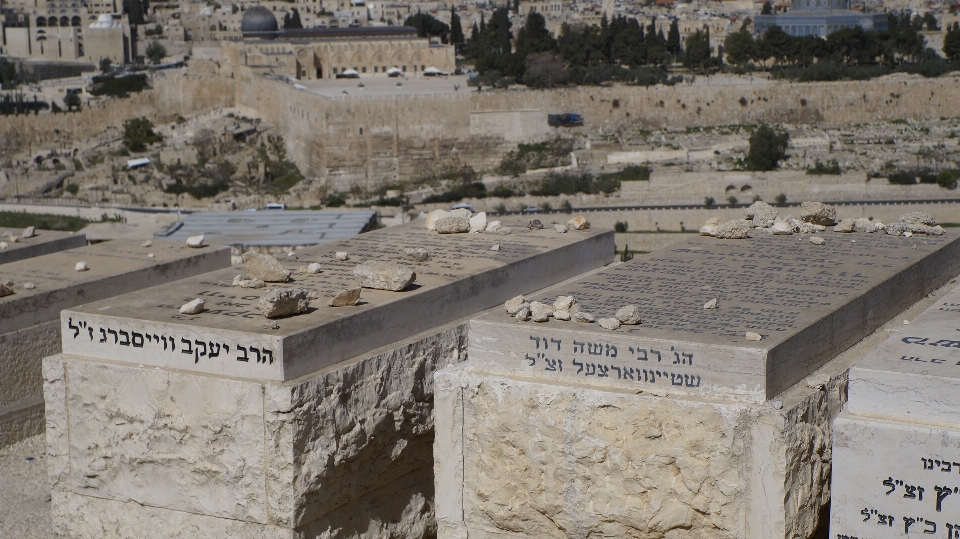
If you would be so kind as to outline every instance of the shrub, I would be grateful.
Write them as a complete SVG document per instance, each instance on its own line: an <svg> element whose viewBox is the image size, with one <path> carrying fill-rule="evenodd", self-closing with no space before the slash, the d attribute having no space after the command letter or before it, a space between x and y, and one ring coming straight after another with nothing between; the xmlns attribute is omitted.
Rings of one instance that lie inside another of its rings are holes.
<svg viewBox="0 0 960 539"><path fill-rule="evenodd" d="M732 206L736 205L738 201L738 199L734 196L729 196L727 199L729 205Z"/></svg>
<svg viewBox="0 0 960 539"><path fill-rule="evenodd" d="M77 195L79 191L79 185L75 183L70 183L65 186L65 191L66 191L73 195Z"/></svg>
<svg viewBox="0 0 960 539"><path fill-rule="evenodd" d="M346 200L341 194L337 193L331 193L326 196L322 201L323 205L327 207L341 207L346 204Z"/></svg>
<svg viewBox="0 0 960 539"><path fill-rule="evenodd" d="M779 206L783 206L787 203L787 197L783 192L775 197L775 203Z"/></svg>
<svg viewBox="0 0 960 539"><path fill-rule="evenodd" d="M712 197L707 196L709 197L705 197L704 202L705 207L709 209L713 207L715 204L715 199Z"/></svg>
<svg viewBox="0 0 960 539"><path fill-rule="evenodd" d="M815 167L807 168L806 173L808 175L841 175L842 170L836 160L832 160L825 164L818 160L815 165Z"/></svg>
<svg viewBox="0 0 960 539"><path fill-rule="evenodd" d="M903 185L913 185L918 183L917 180L916 174L912 172L902 171L896 171L888 175L888 181L890 184Z"/></svg>
<svg viewBox="0 0 960 539"><path fill-rule="evenodd" d="M779 166L779 162L786 157L786 151L790 135L783 131L779 132L765 124L759 127L749 139L749 150L745 162L750 170L763 171L774 170Z"/></svg>
<svg viewBox="0 0 960 539"><path fill-rule="evenodd" d="M625 221L617 221L614 226L615 233L616 232L623 233L627 232L628 228L628 223Z"/></svg>
<svg viewBox="0 0 960 539"><path fill-rule="evenodd" d="M952 170L944 170L939 173L936 178L937 184L941 187L947 188L951 188L955 187L957 182L958 176L958 171Z"/></svg>

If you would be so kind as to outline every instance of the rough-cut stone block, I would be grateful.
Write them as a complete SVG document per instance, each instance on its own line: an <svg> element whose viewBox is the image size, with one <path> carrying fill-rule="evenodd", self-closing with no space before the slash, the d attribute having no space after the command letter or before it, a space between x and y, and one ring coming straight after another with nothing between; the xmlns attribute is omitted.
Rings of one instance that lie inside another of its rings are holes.
<svg viewBox="0 0 960 539"><path fill-rule="evenodd" d="M439 538L460 537L693 537L766 539L810 537L820 524L820 514L829 499L830 457L830 421L840 410L845 380L841 373L823 385L799 384L784 394L781 406L664 397L506 377L472 367L473 360L437 372L435 385L437 434L434 447Z"/></svg>

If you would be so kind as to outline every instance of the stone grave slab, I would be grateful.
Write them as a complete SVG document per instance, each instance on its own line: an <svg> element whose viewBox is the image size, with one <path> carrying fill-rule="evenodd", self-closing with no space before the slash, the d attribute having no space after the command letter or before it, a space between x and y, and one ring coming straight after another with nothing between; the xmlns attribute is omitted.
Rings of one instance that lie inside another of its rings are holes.
<svg viewBox="0 0 960 539"><path fill-rule="evenodd" d="M138 241L119 240L66 250L0 265L0 281L13 281L14 294L0 298L0 447L41 431L43 426L43 408L41 358L60 351L61 339L59 328L60 310L84 303L229 266L230 248L210 246L200 249L191 249L180 243L158 241L147 249ZM90 269L80 272L75 270L76 263L85 261ZM34 288L26 288L27 283L32 283Z"/></svg>
<svg viewBox="0 0 960 539"><path fill-rule="evenodd" d="M279 256L280 261L291 271L317 261L323 267L321 274L294 273L292 281L259 290L232 286L232 280L242 269L224 270L66 310L60 315L64 353L82 357L126 362L258 380L289 380L506 300L519 288L535 290L574 276L611 261L614 249L611 231L593 229L558 235L554 229L527 230L523 222L512 223L512 235L472 234L441 235L425 229L419 221L296 252L296 257ZM326 301L342 290L356 287L353 271L358 263L371 260L393 262L412 267L418 275L415 284L400 292L364 289L358 306L329 308ZM320 296L305 314L277 320L278 329L272 329L257 308L257 301L268 288L306 288ZM179 307L197 297L206 300L206 311L196 315L180 315ZM425 248L432 257L423 263L408 259L404 248ZM341 250L350 253L349 261L339 261L333 255ZM501 247L497 252L490 249L495 243Z"/></svg>
<svg viewBox="0 0 960 539"><path fill-rule="evenodd" d="M74 233L61 231L41 230L36 230L34 236L30 238L22 238L17 242L11 243L7 237L3 237L2 234L9 233L19 237L23 234L23 229L10 229L0 228L0 241L8 244L6 248L0 250L0 264L4 264L68 249L86 246L86 236L82 233Z"/></svg>
<svg viewBox="0 0 960 539"><path fill-rule="evenodd" d="M573 295L594 318L611 317L624 305L638 304L642 314L642 323L610 331L593 324L559 321L518 323L501 309L493 309L471 321L470 358L478 364L527 377L657 393L720 394L757 403L775 397L960 271L960 242L955 232L943 236L906 238L877 234L828 234L825 246L812 245L806 236L760 236L744 240L719 240L699 237L555 288L531 299L552 303L558 295ZM704 310L704 303L718 297L719 309ZM747 341L746 332L759 333L762 341Z"/></svg>

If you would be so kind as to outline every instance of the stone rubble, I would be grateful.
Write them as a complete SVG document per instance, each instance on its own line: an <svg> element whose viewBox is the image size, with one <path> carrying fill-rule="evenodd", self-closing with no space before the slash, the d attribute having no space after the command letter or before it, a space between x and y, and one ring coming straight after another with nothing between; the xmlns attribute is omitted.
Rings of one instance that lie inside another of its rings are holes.
<svg viewBox="0 0 960 539"><path fill-rule="evenodd" d="M530 306L531 313L533 322L544 322L548 321L549 317L553 315L554 312L552 306L539 302L532 302Z"/></svg>
<svg viewBox="0 0 960 539"><path fill-rule="evenodd" d="M317 263L312 263L308 265L306 269L306 273L311 274L317 274L321 272L322 268L321 264Z"/></svg>
<svg viewBox="0 0 960 539"><path fill-rule="evenodd" d="M485 230L487 223L486 212L478 212L477 214L469 218L470 232L473 233L479 233Z"/></svg>
<svg viewBox="0 0 960 539"><path fill-rule="evenodd" d="M469 221L469 220L473 214L469 209L463 208L458 208L449 212L451 216L465 219Z"/></svg>
<svg viewBox="0 0 960 539"><path fill-rule="evenodd" d="M562 311L554 310L553 315L556 320L561 321L567 321L571 320L571 315L569 311Z"/></svg>
<svg viewBox="0 0 960 539"><path fill-rule="evenodd" d="M586 218L580 215L577 215L570 219L567 223L568 228L572 230L583 230L588 229L590 225Z"/></svg>
<svg viewBox="0 0 960 539"><path fill-rule="evenodd" d="M744 210L744 218L753 221L753 226L759 228L766 228L772 226L778 215L778 211L772 206L762 201L757 201Z"/></svg>
<svg viewBox="0 0 960 539"><path fill-rule="evenodd" d="M145 240L141 245L142 247L147 248L151 247L153 244L152 240Z"/></svg>
<svg viewBox="0 0 960 539"><path fill-rule="evenodd" d="M404 251L406 258L418 262L425 262L429 260L430 256L429 252L422 248L406 248Z"/></svg>
<svg viewBox="0 0 960 539"><path fill-rule="evenodd" d="M416 280L416 274L412 269L398 264L376 261L366 261L356 266L354 270L354 276L360 287L394 291L401 291Z"/></svg>
<svg viewBox="0 0 960 539"><path fill-rule="evenodd" d="M642 323L640 309L638 305L627 305L617 311L615 317L619 324L630 325L636 325Z"/></svg>
<svg viewBox="0 0 960 539"><path fill-rule="evenodd" d="M512 229L511 229L507 227L502 227L498 229L497 234L502 235L508 235L512 233Z"/></svg>
<svg viewBox="0 0 960 539"><path fill-rule="evenodd" d="M495 244L488 250L493 251L500 251L501 249L499 244Z"/></svg>
<svg viewBox="0 0 960 539"><path fill-rule="evenodd" d="M704 225L700 228L699 232L701 236L706 236L715 237L719 231L720 220L714 217L708 219Z"/></svg>
<svg viewBox="0 0 960 539"><path fill-rule="evenodd" d="M572 296L558 296L554 303L553 308L557 311L561 311L574 312L574 307L577 303L576 299Z"/></svg>
<svg viewBox="0 0 960 539"><path fill-rule="evenodd" d="M544 229L544 226L542 222L538 219L533 219L535 220L532 220L528 223L527 228L531 230L540 230Z"/></svg>
<svg viewBox="0 0 960 539"><path fill-rule="evenodd" d="M299 314L305 311L309 306L308 291L305 289L294 289L282 288L268 291L258 300L258 307L263 315L269 319Z"/></svg>
<svg viewBox="0 0 960 539"><path fill-rule="evenodd" d="M752 332L746 332L745 335L746 340L751 341L759 341L763 338L759 334Z"/></svg>
<svg viewBox="0 0 960 539"><path fill-rule="evenodd" d="M854 220L854 227L855 231L860 232L873 233L884 228L884 224L878 221L873 221L867 218L858 218Z"/></svg>
<svg viewBox="0 0 960 539"><path fill-rule="evenodd" d="M346 252L336 252L335 254L335 258L340 261L345 261L349 260L349 254Z"/></svg>
<svg viewBox="0 0 960 539"><path fill-rule="evenodd" d="M426 218L426 228L429 230L436 230L435 225L438 220L444 218L453 216L450 212L444 210L438 209L439 210L434 210L429 213Z"/></svg>
<svg viewBox="0 0 960 539"><path fill-rule="evenodd" d="M789 222L780 220L776 220L770 228L770 231L775 235L790 235L794 233L794 229Z"/></svg>
<svg viewBox="0 0 960 539"><path fill-rule="evenodd" d="M575 322L586 323L594 323L594 317L590 314L586 312L582 311L575 312L577 313L572 313L572 317Z"/></svg>
<svg viewBox="0 0 960 539"><path fill-rule="evenodd" d="M495 220L488 223L485 228L485 231L491 233L496 233L502 228L502 224L500 220Z"/></svg>
<svg viewBox="0 0 960 539"><path fill-rule="evenodd" d="M922 212L911 212L900 217L896 223L889 224L885 226L885 231L888 235L909 237L914 234L937 235L943 235L945 232L941 226L936 224L935 218L930 214Z"/></svg>
<svg viewBox="0 0 960 539"><path fill-rule="evenodd" d="M804 234L811 234L825 231L826 227L822 225L808 223L794 218L790 218L786 221L792 226L795 233Z"/></svg>
<svg viewBox="0 0 960 539"><path fill-rule="evenodd" d="M328 305L334 307L353 306L360 300L361 288L356 288L344 290L340 292L328 302Z"/></svg>
<svg viewBox="0 0 960 539"><path fill-rule="evenodd" d="M843 219L833 227L834 232L845 233L851 233L855 231L856 225L855 220L851 218Z"/></svg>
<svg viewBox="0 0 960 539"><path fill-rule="evenodd" d="M194 314L198 314L203 311L206 302L202 299L198 298L187 303L180 307L180 313L193 315Z"/></svg>
<svg viewBox="0 0 960 539"><path fill-rule="evenodd" d="M267 254L259 254L251 251L242 254L242 262L245 271L249 279L259 279L266 282L288 282L291 272L283 267L275 257Z"/></svg>
<svg viewBox="0 0 960 539"><path fill-rule="evenodd" d="M31 290L36 288L36 286L34 283L30 282L26 282L23 286L24 289Z"/></svg>
<svg viewBox="0 0 960 539"><path fill-rule="evenodd" d="M713 298L704 304L703 308L706 310L710 310L717 309L718 307L718 298Z"/></svg>
<svg viewBox="0 0 960 539"><path fill-rule="evenodd" d="M568 230L566 226L561 224L557 224L553 226L557 232L563 234L561 233L566 233Z"/></svg>
<svg viewBox="0 0 960 539"><path fill-rule="evenodd" d="M80 272L90 270L88 265L85 261L81 261L76 263L75 267L75 271Z"/></svg>
<svg viewBox="0 0 960 539"><path fill-rule="evenodd" d="M910 225L919 225L934 226L937 224L933 215L923 212L911 212L901 216L898 220L898 222Z"/></svg>
<svg viewBox="0 0 960 539"><path fill-rule="evenodd" d="M151 258L155 258L155 257L154 253L148 253L147 257L153 259Z"/></svg>
<svg viewBox="0 0 960 539"><path fill-rule="evenodd" d="M9 247L9 243L5 241L1 241L3 242L0 242L0 250L3 250Z"/></svg>
<svg viewBox="0 0 960 539"><path fill-rule="evenodd" d="M619 329L621 324L619 320L615 318L602 318L596 321L599 325L605 329L611 330L615 330Z"/></svg>
<svg viewBox="0 0 960 539"><path fill-rule="evenodd" d="M440 234L448 234L465 233L470 231L470 221L466 218L455 216L440 218L435 224L435 229Z"/></svg>
<svg viewBox="0 0 960 539"><path fill-rule="evenodd" d="M204 238L205 237L202 235L189 237L186 241L187 246L194 248L199 248L203 247Z"/></svg>
<svg viewBox="0 0 960 539"><path fill-rule="evenodd" d="M516 313L514 316L518 322L525 322L530 315L531 311L529 304L524 303Z"/></svg>
<svg viewBox="0 0 960 539"><path fill-rule="evenodd" d="M254 288L256 289L265 287L266 283L261 279L256 278L252 279L244 279L241 275L236 275L232 283L233 286L237 286L243 288Z"/></svg>
<svg viewBox="0 0 960 539"><path fill-rule="evenodd" d="M835 224L836 214L836 210L831 206L818 202L809 202L802 202L800 212L800 219L805 222L825 226L829 226Z"/></svg>
<svg viewBox="0 0 960 539"><path fill-rule="evenodd" d="M22 232L21 236L23 239L27 239L36 236L35 232L35 228L34 226L30 226L26 228Z"/></svg>
<svg viewBox="0 0 960 539"><path fill-rule="evenodd" d="M719 239L744 239L749 237L750 224L748 221L740 219L728 221L718 226L715 237Z"/></svg>
<svg viewBox="0 0 960 539"><path fill-rule="evenodd" d="M823 245L826 243L825 242L824 238L817 236L812 236L809 238L809 242L814 245Z"/></svg>
<svg viewBox="0 0 960 539"><path fill-rule="evenodd" d="M523 295L519 295L506 301L504 306L507 313L511 315L516 314L523 305L527 303L526 299Z"/></svg>
<svg viewBox="0 0 960 539"><path fill-rule="evenodd" d="M11 295L15 293L13 287L3 282L0 286L0 298Z"/></svg>

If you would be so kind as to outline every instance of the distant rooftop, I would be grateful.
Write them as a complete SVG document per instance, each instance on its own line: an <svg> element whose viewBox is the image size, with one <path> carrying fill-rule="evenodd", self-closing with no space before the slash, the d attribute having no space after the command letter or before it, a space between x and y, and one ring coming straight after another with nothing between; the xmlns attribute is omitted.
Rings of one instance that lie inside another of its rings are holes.
<svg viewBox="0 0 960 539"><path fill-rule="evenodd" d="M242 30L243 38L276 39L286 41L336 39L349 38L353 39L360 38L371 38L398 37L417 38L417 32L415 28L404 26L380 26L376 27L319 28L285 29L270 31Z"/></svg>
<svg viewBox="0 0 960 539"><path fill-rule="evenodd" d="M371 229L376 223L376 212L372 210L335 210L307 211L265 210L264 211L200 212L189 215L166 231L154 235L160 238L176 241L184 241L189 237L203 234L207 244L230 245L236 247L263 247L316 245L353 236Z"/></svg>

